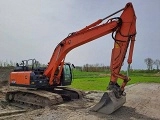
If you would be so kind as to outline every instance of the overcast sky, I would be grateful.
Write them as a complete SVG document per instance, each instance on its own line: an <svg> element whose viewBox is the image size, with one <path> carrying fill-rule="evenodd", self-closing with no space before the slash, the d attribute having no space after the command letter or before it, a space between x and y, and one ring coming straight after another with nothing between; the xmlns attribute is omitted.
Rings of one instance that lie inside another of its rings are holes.
<svg viewBox="0 0 160 120"><path fill-rule="evenodd" d="M62 40L70 33L79 30L97 20L103 18L120 9L124 7L129 0L0 0L0 39L1 43L0 50L0 60L2 61L11 60L15 62L19 62L23 59L35 58L42 63L46 64L48 63L56 45ZM146 64L144 63L144 59L149 57L153 59L153 60L160 59L160 31L159 33L160 25L160 0L130 0L134 7L136 13L137 19L137 33L134 53L133 58L132 69L146 69ZM110 63L111 50L113 46L113 41L110 34L108 35L79 47L71 51L67 56L66 61L73 63L76 65L83 65L87 63L94 64L98 63L101 64L109 65ZM126 60L124 63L124 70L126 67Z"/></svg>

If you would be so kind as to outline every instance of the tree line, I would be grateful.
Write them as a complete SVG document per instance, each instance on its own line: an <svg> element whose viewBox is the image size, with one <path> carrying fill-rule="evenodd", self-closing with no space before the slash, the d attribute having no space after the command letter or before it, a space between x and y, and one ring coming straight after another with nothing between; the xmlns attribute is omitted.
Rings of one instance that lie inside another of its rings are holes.
<svg viewBox="0 0 160 120"><path fill-rule="evenodd" d="M160 66L160 60L158 59L154 60L151 58L147 58L143 61L146 63L148 71L149 70L153 70L153 66L155 65L157 70L159 70Z"/></svg>
<svg viewBox="0 0 160 120"><path fill-rule="evenodd" d="M77 67L77 68L82 70L83 71L92 72L96 72L109 71L110 70L110 66L107 66L103 64L98 64L98 63L96 64L86 64L81 67ZM157 71L158 70L160 69L160 60L158 59L154 60L151 58L148 58L144 59L144 61L147 67L147 70L151 70L155 69L154 66L155 66ZM9 60L4 61L0 60L0 67L5 67L16 66L16 62L10 61L12 60L8 61ZM41 66L44 66L44 64L41 64Z"/></svg>
<svg viewBox="0 0 160 120"><path fill-rule="evenodd" d="M14 62L10 60L9 62L8 60L4 61L0 60L0 67L12 67L16 66L17 62ZM38 63L37 62L38 66L42 67L46 67L47 65L40 63L37 61ZM30 62L29 66L31 64Z"/></svg>
<svg viewBox="0 0 160 120"><path fill-rule="evenodd" d="M88 64L82 65L84 66L80 69L83 71L90 72L98 72L109 71L110 70L110 66L105 66L104 64L100 64L96 63L98 64Z"/></svg>
<svg viewBox="0 0 160 120"><path fill-rule="evenodd" d="M15 64L17 63L10 60L9 62L8 60L4 61L0 60L0 67L9 67L17 65Z"/></svg>
<svg viewBox="0 0 160 120"><path fill-rule="evenodd" d="M110 66L106 66L103 64L87 64L83 65L84 66L80 69L83 71L92 72L96 72L109 71L110 70ZM151 58L146 58L144 61L147 66L147 70L151 70L155 69L154 67L155 65L157 71L158 70L160 69L160 60L158 59L154 60Z"/></svg>

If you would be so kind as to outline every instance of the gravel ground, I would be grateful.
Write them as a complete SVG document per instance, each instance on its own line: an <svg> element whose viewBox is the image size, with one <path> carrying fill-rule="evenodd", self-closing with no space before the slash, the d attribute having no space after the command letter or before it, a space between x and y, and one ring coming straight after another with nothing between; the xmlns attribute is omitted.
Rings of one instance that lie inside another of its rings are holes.
<svg viewBox="0 0 160 120"><path fill-rule="evenodd" d="M160 118L160 84L154 84L140 83L142 84L137 84L131 85L126 87L127 99L125 104L119 109L112 114L111 115L107 115L99 113L91 112L90 109L93 105L97 103L103 94L103 92L97 91L88 92L87 96L84 99L75 101L68 102L60 105L55 109L50 109L48 108L31 111L21 114L17 117L6 118L6 119L13 120L138 120L159 120Z"/></svg>

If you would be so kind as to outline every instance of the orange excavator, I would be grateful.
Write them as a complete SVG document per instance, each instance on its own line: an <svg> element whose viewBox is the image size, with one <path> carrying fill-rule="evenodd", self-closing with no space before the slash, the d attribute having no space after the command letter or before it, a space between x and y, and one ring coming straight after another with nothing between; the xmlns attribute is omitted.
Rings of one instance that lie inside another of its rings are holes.
<svg viewBox="0 0 160 120"><path fill-rule="evenodd" d="M132 3L127 3L125 7L110 15L93 23L78 31L74 32L70 34L63 40L57 45L50 60L47 67L40 67L38 63L35 59L23 60L21 64L17 64L14 70L10 75L10 86L19 86L14 89L8 91L6 95L6 99L8 102L15 103L29 104L29 105L41 107L50 106L61 103L66 100L78 99L84 96L83 91L75 90L65 86L70 85L72 81L72 71L70 63L65 63L65 58L68 52L69 52L73 49L110 33L112 33L112 37L114 41L114 46L112 50L111 60L110 67L111 75L109 84L106 91L99 102L90 110L94 111L99 112L107 114L110 114L120 107L125 103L126 99L126 95L124 89L127 83L130 79L127 73L127 76L120 74L120 71L126 55L128 49L129 47L128 64L129 67L132 62L132 57L135 39L136 33L136 17L134 9ZM119 12L123 12L120 17L116 17L110 18ZM123 80L122 85L117 84L118 77ZM27 64L30 62L32 63L31 65Z"/></svg>

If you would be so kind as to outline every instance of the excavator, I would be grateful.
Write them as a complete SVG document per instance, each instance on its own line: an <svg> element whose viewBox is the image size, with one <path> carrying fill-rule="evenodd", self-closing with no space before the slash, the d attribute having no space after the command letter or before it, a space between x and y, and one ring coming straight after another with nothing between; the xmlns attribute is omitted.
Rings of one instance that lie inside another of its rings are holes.
<svg viewBox="0 0 160 120"><path fill-rule="evenodd" d="M124 89L130 79L127 71L127 75L119 74L124 61L126 54L128 53L128 72L132 61L133 51L134 47L136 32L136 17L134 9L132 3L128 2L125 7L104 18L100 19L78 31L71 33L57 45L49 62L47 66L43 67L39 66L37 61L35 59L23 60L21 64L17 64L13 72L10 73L10 78L9 82L10 86L13 86L18 89L12 89L7 91L6 96L6 100L11 103L16 103L27 104L27 105L40 107L53 106L56 104L64 103L62 102L81 98L85 95L82 91L74 89L67 87L67 85L71 85L72 81L72 64L65 62L65 58L67 54L73 49L101 37L112 33L111 35L114 41L114 45L112 50L111 57L110 68L111 74L107 89L100 100L96 105L91 108L91 111L98 112L106 114L111 114L123 105L126 101L126 95ZM119 12L121 12L120 17L112 17ZM122 83L120 86L117 81L122 78ZM127 51L129 47L129 51ZM31 64L28 63L31 62Z"/></svg>

